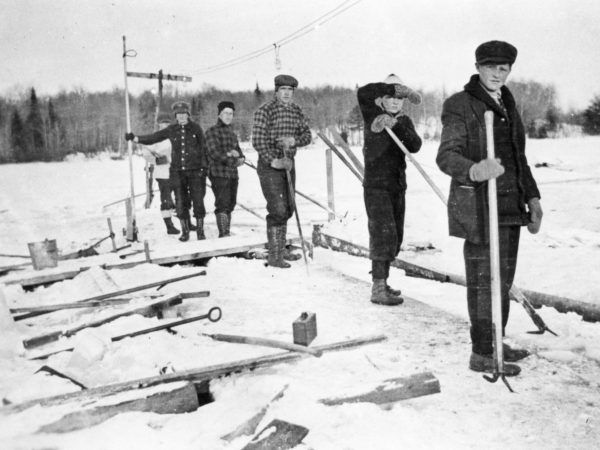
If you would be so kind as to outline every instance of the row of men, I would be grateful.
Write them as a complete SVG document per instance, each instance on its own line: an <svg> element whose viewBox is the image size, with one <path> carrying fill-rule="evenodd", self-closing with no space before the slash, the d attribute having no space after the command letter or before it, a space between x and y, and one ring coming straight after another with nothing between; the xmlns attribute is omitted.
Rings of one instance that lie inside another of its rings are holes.
<svg viewBox="0 0 600 450"><path fill-rule="evenodd" d="M532 234L539 230L543 213L540 204L540 194L525 155L525 132L513 96L505 84L517 56L517 48L503 41L489 41L478 46L475 52L475 71L462 91L444 101L442 116L443 131L436 161L440 169L452 178L448 203L449 234L464 240L464 255L472 348L469 366L474 371L494 371L489 234L486 181L497 178L502 297L503 331L507 324L509 312L509 292L515 275L521 227L525 225ZM419 94L402 83L396 75L390 75L382 82L370 83L357 89L358 102L365 123L363 152L365 167L363 189L368 225L372 281L371 302L391 306L404 303L401 292L388 286L390 264L398 254L403 240L406 205L405 194L407 186L405 156L384 129L391 129L411 153L419 152L422 143L411 120L402 110L404 101L419 104L421 99ZM294 156L296 149L311 142L307 119L292 99L299 82L291 76L280 75L275 78L275 99L261 106L254 115L252 142L259 155L258 175L267 206L267 231L269 243L269 266L290 267L284 260L286 225L293 212L287 191L286 172L295 180ZM208 151L204 150L204 139L200 127L189 123L189 111L183 111L179 103L174 105L177 123L149 136L134 137L136 141L149 144L169 138L173 147L171 177L175 185L177 208L185 232L186 213L184 209L185 189L191 189L192 200L196 202L195 190L204 192L205 170L211 170L207 159L214 151L208 138L214 127L207 131ZM488 159L484 115L487 110L494 113L493 132L497 159ZM511 363L526 357L528 352L504 346L504 358ZM223 159L232 149L240 150L235 139L221 141L219 153ZM519 374L520 366L506 363L505 374L509 376ZM194 203L194 212L200 229L205 211ZM227 127L220 115L218 127Z"/></svg>

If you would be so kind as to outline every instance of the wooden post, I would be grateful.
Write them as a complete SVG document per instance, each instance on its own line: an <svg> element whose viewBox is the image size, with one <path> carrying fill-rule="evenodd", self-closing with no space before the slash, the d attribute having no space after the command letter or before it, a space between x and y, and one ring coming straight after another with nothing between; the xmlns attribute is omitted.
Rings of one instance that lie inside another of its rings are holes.
<svg viewBox="0 0 600 450"><path fill-rule="evenodd" d="M128 154L130 177L130 216L128 214L126 240L133 241L137 240L137 234L135 216L135 194L134 189L133 166L132 157L133 159L133 146L132 141L127 141ZM129 103L127 61L126 37L123 35L123 50L124 80L125 96L126 118L126 129L127 133L131 133L130 107Z"/></svg>
<svg viewBox="0 0 600 450"><path fill-rule="evenodd" d="M326 160L327 182L328 210L328 221L331 221L335 219L335 207L334 192L333 169L332 150L328 147L326 150Z"/></svg>
<svg viewBox="0 0 600 450"><path fill-rule="evenodd" d="M151 263L150 252L149 244L147 240L144 240L144 250L146 261L149 263Z"/></svg>
<svg viewBox="0 0 600 450"><path fill-rule="evenodd" d="M137 241L137 235L135 215L134 209L135 207L133 202L131 198L127 198L125 201L126 217L126 228L125 233L127 241Z"/></svg>

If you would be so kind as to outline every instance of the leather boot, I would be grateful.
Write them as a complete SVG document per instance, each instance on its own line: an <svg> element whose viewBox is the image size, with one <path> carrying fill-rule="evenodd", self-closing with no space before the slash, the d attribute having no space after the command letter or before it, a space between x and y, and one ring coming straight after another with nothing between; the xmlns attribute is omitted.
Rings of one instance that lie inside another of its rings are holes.
<svg viewBox="0 0 600 450"><path fill-rule="evenodd" d="M229 218L227 214L225 213L217 213L216 216L216 220L219 233L219 238L229 236Z"/></svg>
<svg viewBox="0 0 600 450"><path fill-rule="evenodd" d="M230 211L227 215L228 220L226 226L226 235L229 236L231 235L230 231L231 221L231 213Z"/></svg>
<svg viewBox="0 0 600 450"><path fill-rule="evenodd" d="M174 225L171 218L169 217L163 219L166 226L167 232L167 234L171 235L174 234L179 234L180 232Z"/></svg>
<svg viewBox="0 0 600 450"><path fill-rule="evenodd" d="M401 297L401 291L399 290L394 289L387 284L387 280L386 282L386 289L389 294L394 296Z"/></svg>
<svg viewBox="0 0 600 450"><path fill-rule="evenodd" d="M282 249L280 245L280 241L281 231L279 226L272 226L267 228L267 233L269 249L267 263L269 266L281 268L288 268L292 266L283 260Z"/></svg>
<svg viewBox="0 0 600 450"><path fill-rule="evenodd" d="M388 292L387 288L386 279L373 279L373 282L370 302L381 305L392 306L403 304L404 298L392 295Z"/></svg>
<svg viewBox="0 0 600 450"><path fill-rule="evenodd" d="M479 372L484 372L493 373L495 369L495 363L493 355L481 355L477 353L472 352L469 363L469 368L474 371ZM504 372L506 376L514 376L518 375L521 371L520 367L516 364L504 363Z"/></svg>
<svg viewBox="0 0 600 450"><path fill-rule="evenodd" d="M190 220L188 220L189 230L190 231L197 231L197 228L195 224ZM191 216L191 212L189 216L190 218Z"/></svg>
<svg viewBox="0 0 600 450"><path fill-rule="evenodd" d="M529 356L530 356L530 352L525 349L519 349L513 348L506 344L503 344L503 354L505 362L516 362L521 360Z"/></svg>
<svg viewBox="0 0 600 450"><path fill-rule="evenodd" d="M279 244L282 250L282 259L289 261L295 261L301 259L302 255L292 253L287 247L286 244L287 224L280 227L282 230L279 236L280 241Z"/></svg>
<svg viewBox="0 0 600 450"><path fill-rule="evenodd" d="M204 232L204 226L203 228L204 222L204 218L203 218L198 217L197 220L196 231L198 240L205 240L206 238Z"/></svg>
<svg viewBox="0 0 600 450"><path fill-rule="evenodd" d="M180 219L181 229L181 235L179 238L180 241L185 242L189 240L189 219Z"/></svg>

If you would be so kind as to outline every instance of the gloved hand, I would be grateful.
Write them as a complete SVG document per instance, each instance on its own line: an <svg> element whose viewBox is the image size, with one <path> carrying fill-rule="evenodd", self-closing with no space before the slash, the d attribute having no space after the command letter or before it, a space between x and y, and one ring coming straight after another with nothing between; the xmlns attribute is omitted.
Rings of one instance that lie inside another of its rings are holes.
<svg viewBox="0 0 600 450"><path fill-rule="evenodd" d="M500 164L500 159L497 158L494 160L488 158L481 161L472 165L469 171L469 176L473 181L480 182L496 178L503 174L505 171L504 167Z"/></svg>
<svg viewBox="0 0 600 450"><path fill-rule="evenodd" d="M392 128L397 122L395 118L387 114L379 114L374 120L371 125L371 131L378 133L382 132L386 126L387 127Z"/></svg>
<svg viewBox="0 0 600 450"><path fill-rule="evenodd" d="M226 153L226 156L230 157L237 158L241 156L240 152L237 151L237 149L232 149Z"/></svg>
<svg viewBox="0 0 600 450"><path fill-rule="evenodd" d="M284 157L282 158L277 158L272 160L271 165L272 168L280 170L287 170L285 171L291 170L293 166L293 162L290 158Z"/></svg>
<svg viewBox="0 0 600 450"><path fill-rule="evenodd" d="M156 157L156 165L163 165L168 164L169 161L167 156L165 155L160 155Z"/></svg>
<svg viewBox="0 0 600 450"><path fill-rule="evenodd" d="M529 233L535 234L539 232L541 225L543 214L539 198L536 197L531 199L527 202L528 206L529 214L530 218L530 222L527 226Z"/></svg>
<svg viewBox="0 0 600 450"><path fill-rule="evenodd" d="M128 132L130 133L125 133L125 140L128 141L133 141L135 137L134 133Z"/></svg>
<svg viewBox="0 0 600 450"><path fill-rule="evenodd" d="M236 158L236 167L242 166L243 165L245 161L245 157L243 156Z"/></svg>
<svg viewBox="0 0 600 450"><path fill-rule="evenodd" d="M286 148L290 149L294 147L295 147L295 138L291 136L287 136L285 137L281 137L277 138L277 142L285 149Z"/></svg>

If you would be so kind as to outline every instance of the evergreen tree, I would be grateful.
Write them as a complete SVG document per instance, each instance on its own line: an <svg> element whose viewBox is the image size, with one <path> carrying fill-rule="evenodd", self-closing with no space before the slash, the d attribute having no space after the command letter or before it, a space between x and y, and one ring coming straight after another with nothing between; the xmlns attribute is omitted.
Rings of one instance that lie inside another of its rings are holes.
<svg viewBox="0 0 600 450"><path fill-rule="evenodd" d="M31 160L43 160L45 155L45 146L44 125L35 89L31 87L29 105L29 111L26 119L25 126L28 142L29 152L31 156Z"/></svg>
<svg viewBox="0 0 600 450"><path fill-rule="evenodd" d="M596 96L592 101L590 105L583 113L583 131L588 134L595 135L600 135L600 96Z"/></svg>
<svg viewBox="0 0 600 450"><path fill-rule="evenodd" d="M262 91L261 91L259 87L258 82L256 82L256 86L254 92L255 106L257 106L261 105L264 101L264 95Z"/></svg>
<svg viewBox="0 0 600 450"><path fill-rule="evenodd" d="M14 157L17 162L23 162L31 160L27 150L25 128L22 120L17 110L15 109L12 115L10 127L10 143Z"/></svg>

